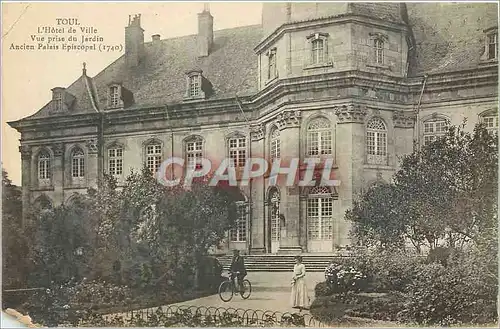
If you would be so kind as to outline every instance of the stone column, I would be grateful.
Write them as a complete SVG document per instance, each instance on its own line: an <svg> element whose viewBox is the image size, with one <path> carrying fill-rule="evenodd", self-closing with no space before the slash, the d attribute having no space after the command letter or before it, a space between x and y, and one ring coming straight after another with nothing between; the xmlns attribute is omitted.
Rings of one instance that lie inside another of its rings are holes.
<svg viewBox="0 0 500 329"><path fill-rule="evenodd" d="M250 209L250 216L249 220L251 228L250 233L250 243L251 241L250 253L254 254L265 253L266 251L265 238L267 238L265 220L267 215L265 215L265 190L264 179L260 177L249 182L250 192L249 196L251 201L249 205ZM250 139L251 157L256 158L264 158L265 154L265 126L262 124L259 124L250 126Z"/></svg>
<svg viewBox="0 0 500 329"><path fill-rule="evenodd" d="M300 253L302 249L299 242L300 236L300 195L298 186L287 186L286 181L288 176L280 175L277 182L280 184L281 196L280 212L281 222L281 230L280 245L278 253L295 254ZM292 159L300 159L300 131L301 115L300 111L285 111L277 116L276 123L280 131L280 149L281 167L289 167L290 163Z"/></svg>
<svg viewBox="0 0 500 329"><path fill-rule="evenodd" d="M335 107L335 112L337 118L336 141L342 141L342 146L337 148L336 153L337 157L338 173L337 177L341 182L338 190L339 200L334 202L334 227L338 232L334 232L333 245L344 245L349 243L348 235L349 229L349 224L344 219L345 211L352 206L355 191L359 188L362 183L363 171L364 171L365 137L364 121L367 114L367 110L365 106L354 104L348 104ZM336 143L337 147L340 144Z"/></svg>
<svg viewBox="0 0 500 329"><path fill-rule="evenodd" d="M30 146L26 145L19 146L19 151L21 154L22 178L21 176L22 192L22 221L21 223L23 227L27 224L27 210L29 209L30 203L31 171L32 151Z"/></svg>
<svg viewBox="0 0 500 329"><path fill-rule="evenodd" d="M54 154L54 164L52 167L52 186L54 187L54 191L53 198L52 202L54 202L54 206L58 206L64 202L64 156L64 143L56 143L52 145L52 151Z"/></svg>
<svg viewBox="0 0 500 329"><path fill-rule="evenodd" d="M86 142L88 156L87 161L87 167L85 173L87 177L86 182L88 187L97 188L98 184L98 174L99 176L98 169L99 165L98 164L99 159L98 158L98 147L97 140L91 139Z"/></svg>

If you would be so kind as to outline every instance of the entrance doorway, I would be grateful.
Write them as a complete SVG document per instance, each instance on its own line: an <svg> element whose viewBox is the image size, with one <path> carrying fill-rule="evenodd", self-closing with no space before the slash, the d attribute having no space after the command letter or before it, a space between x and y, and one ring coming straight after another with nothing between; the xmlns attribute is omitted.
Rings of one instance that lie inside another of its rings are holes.
<svg viewBox="0 0 500 329"><path fill-rule="evenodd" d="M269 193L269 221L268 221L270 244L270 253L277 253L280 245L280 233L281 229L280 224L280 192L274 187Z"/></svg>

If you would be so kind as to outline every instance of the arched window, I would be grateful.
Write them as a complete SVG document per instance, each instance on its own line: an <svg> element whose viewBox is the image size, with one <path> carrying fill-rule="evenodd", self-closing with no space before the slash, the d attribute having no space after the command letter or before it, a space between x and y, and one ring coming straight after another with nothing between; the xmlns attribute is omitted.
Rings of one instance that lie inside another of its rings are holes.
<svg viewBox="0 0 500 329"><path fill-rule="evenodd" d="M378 118L374 118L368 122L367 127L367 153L371 155L386 156L387 138L387 130L385 124L382 119Z"/></svg>
<svg viewBox="0 0 500 329"><path fill-rule="evenodd" d="M49 210L53 208L52 203L52 201L47 196L43 194L36 199L33 205L35 206L33 207L39 211L45 210Z"/></svg>
<svg viewBox="0 0 500 329"><path fill-rule="evenodd" d="M270 135L270 156L271 160L276 158L280 158L280 134L279 130L275 127L274 127Z"/></svg>
<svg viewBox="0 0 500 329"><path fill-rule="evenodd" d="M330 122L324 118L316 118L310 122L307 128L307 155L328 155L332 154L332 135Z"/></svg>
<svg viewBox="0 0 500 329"><path fill-rule="evenodd" d="M71 162L72 168L71 166L72 177L75 178L83 178L85 175L85 156L83 150L78 147L74 149L73 150L71 154Z"/></svg>
<svg viewBox="0 0 500 329"><path fill-rule="evenodd" d="M237 207L238 215L235 226L230 231L230 238L231 242L245 242L247 239L247 215L248 213L247 208L247 204L243 201L236 201Z"/></svg>
<svg viewBox="0 0 500 329"><path fill-rule="evenodd" d="M186 163L188 168L200 168L202 164L203 152L203 139L198 136L189 138L186 142L185 147Z"/></svg>
<svg viewBox="0 0 500 329"><path fill-rule="evenodd" d="M374 58L375 63L379 64L383 64L384 60L384 41L380 38L376 38L373 40Z"/></svg>
<svg viewBox="0 0 500 329"><path fill-rule="evenodd" d="M330 189L325 186L318 186L311 189L308 194L307 205L307 236L309 241L332 240L333 236L333 200ZM307 249L313 251L319 251L320 245L314 245L314 243ZM327 245L328 249L332 245Z"/></svg>
<svg viewBox="0 0 500 329"><path fill-rule="evenodd" d="M424 145L427 145L441 137L445 135L448 129L449 125L448 119L440 118L435 119L431 119L424 121L423 126L423 133Z"/></svg>
<svg viewBox="0 0 500 329"><path fill-rule="evenodd" d="M51 176L51 172L50 155L46 150L43 150L38 156L38 177L40 182L46 182L50 180Z"/></svg>
<svg viewBox="0 0 500 329"><path fill-rule="evenodd" d="M146 152L146 165L148 169L149 169L151 173L156 173L159 168L161 164L162 158L162 146L160 142L158 141L152 141L146 145L145 154Z"/></svg>
<svg viewBox="0 0 500 329"><path fill-rule="evenodd" d="M491 132L497 132L498 130L498 114L496 110L490 110L481 115L481 120L487 130Z"/></svg>
<svg viewBox="0 0 500 329"><path fill-rule="evenodd" d="M246 137L242 136L235 136L228 139L228 150L229 156L232 161L232 165L237 168L240 167L244 167L246 159L246 153L247 146L246 141Z"/></svg>
<svg viewBox="0 0 500 329"><path fill-rule="evenodd" d="M122 175L123 171L123 148L122 148L118 146L115 146L108 149L108 170L110 175L112 175L117 176Z"/></svg>

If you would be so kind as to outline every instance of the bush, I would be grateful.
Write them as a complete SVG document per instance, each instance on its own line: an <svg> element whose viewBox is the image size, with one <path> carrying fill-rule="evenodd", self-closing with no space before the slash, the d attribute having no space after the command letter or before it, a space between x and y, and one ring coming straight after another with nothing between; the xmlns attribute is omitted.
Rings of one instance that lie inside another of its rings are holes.
<svg viewBox="0 0 500 329"><path fill-rule="evenodd" d="M492 273L489 264L482 262L478 255L469 254L459 256L450 260L447 267L437 263L421 265L413 283L409 287L409 298L403 314L406 321L412 321L423 325L436 324L444 326L462 324L481 324L497 322L496 301L498 285L496 273Z"/></svg>
<svg viewBox="0 0 500 329"><path fill-rule="evenodd" d="M334 292L331 287L327 282L319 282L315 287L315 295L316 297L329 296L333 294Z"/></svg>
<svg viewBox="0 0 500 329"><path fill-rule="evenodd" d="M367 281L367 277L364 273L357 269L353 266L338 264L332 262L325 270L325 276L326 282L330 288L332 293L344 293L350 291L355 291L366 290Z"/></svg>

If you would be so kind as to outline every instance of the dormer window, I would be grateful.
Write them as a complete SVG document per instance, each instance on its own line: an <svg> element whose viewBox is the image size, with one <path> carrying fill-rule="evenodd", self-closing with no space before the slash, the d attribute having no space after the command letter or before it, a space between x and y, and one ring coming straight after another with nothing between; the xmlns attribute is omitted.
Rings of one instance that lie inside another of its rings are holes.
<svg viewBox="0 0 500 329"><path fill-rule="evenodd" d="M498 47L497 42L498 36L497 31L494 32L487 35L487 42L488 59L496 59L498 56Z"/></svg>
<svg viewBox="0 0 500 329"><path fill-rule="evenodd" d="M114 85L109 86L108 95L108 104L109 108L118 108L123 107L122 96L122 90L121 85L117 84L112 84Z"/></svg>
<svg viewBox="0 0 500 329"><path fill-rule="evenodd" d="M185 99L194 99L205 98L206 94L204 90L204 78L201 70L194 70L186 73L187 75L186 88Z"/></svg>
<svg viewBox="0 0 500 329"><path fill-rule="evenodd" d="M52 110L55 111L60 111L64 109L64 97L65 89L60 87L57 87L52 89Z"/></svg>
<svg viewBox="0 0 500 329"><path fill-rule="evenodd" d="M310 64L314 66L317 65L321 65L326 63L328 58L328 50L327 41L328 33L322 33L318 32L310 35L307 38L310 44Z"/></svg>

